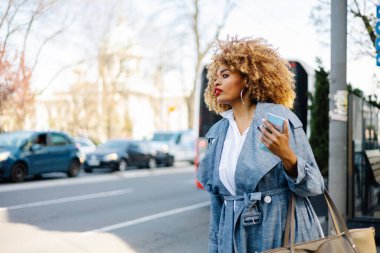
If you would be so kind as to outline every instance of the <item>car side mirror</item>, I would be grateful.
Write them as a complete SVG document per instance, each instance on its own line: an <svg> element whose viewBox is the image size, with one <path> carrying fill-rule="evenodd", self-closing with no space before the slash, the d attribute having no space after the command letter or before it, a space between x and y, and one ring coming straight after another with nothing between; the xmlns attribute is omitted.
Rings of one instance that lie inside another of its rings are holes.
<svg viewBox="0 0 380 253"><path fill-rule="evenodd" d="M30 147L30 151L34 152L43 148L42 147L40 144L34 144Z"/></svg>

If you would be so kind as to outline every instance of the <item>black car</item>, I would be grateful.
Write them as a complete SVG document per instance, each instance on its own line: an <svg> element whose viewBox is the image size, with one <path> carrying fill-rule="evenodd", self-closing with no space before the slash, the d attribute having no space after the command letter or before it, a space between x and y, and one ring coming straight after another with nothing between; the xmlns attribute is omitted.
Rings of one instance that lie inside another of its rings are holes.
<svg viewBox="0 0 380 253"><path fill-rule="evenodd" d="M167 144L165 143L158 142L152 141L145 141L145 144L148 145L152 155L155 159L157 166L169 166L167 167L173 166L174 162L174 156L169 152L169 148Z"/></svg>
<svg viewBox="0 0 380 253"><path fill-rule="evenodd" d="M129 169L130 167L147 168L151 168L156 166L156 162L148 147L143 142L134 140L124 139L114 139L106 142L98 146L95 151L87 154L86 159L84 163L84 170L91 173L94 168L107 168L111 169L115 171L123 171Z"/></svg>

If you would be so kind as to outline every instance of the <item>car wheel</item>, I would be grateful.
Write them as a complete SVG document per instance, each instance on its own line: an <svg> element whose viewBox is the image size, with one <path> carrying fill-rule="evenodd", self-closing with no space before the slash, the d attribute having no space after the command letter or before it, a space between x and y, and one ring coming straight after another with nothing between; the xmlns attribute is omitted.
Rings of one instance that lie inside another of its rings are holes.
<svg viewBox="0 0 380 253"><path fill-rule="evenodd" d="M24 179L26 175L26 166L22 163L17 163L13 165L11 169L11 176L10 178L12 182L20 182L24 181Z"/></svg>
<svg viewBox="0 0 380 253"><path fill-rule="evenodd" d="M174 158L169 158L167 163L166 164L167 167L172 167L174 164Z"/></svg>
<svg viewBox="0 0 380 253"><path fill-rule="evenodd" d="M67 174L70 177L75 177L79 174L80 168L80 163L78 161L74 160L71 163L68 171Z"/></svg>
<svg viewBox="0 0 380 253"><path fill-rule="evenodd" d="M121 159L118 165L117 170L119 171L123 171L127 170L128 165L126 160L125 159Z"/></svg>
<svg viewBox="0 0 380 253"><path fill-rule="evenodd" d="M157 167L157 164L155 159L154 158L150 158L148 164L148 168L153 168Z"/></svg>

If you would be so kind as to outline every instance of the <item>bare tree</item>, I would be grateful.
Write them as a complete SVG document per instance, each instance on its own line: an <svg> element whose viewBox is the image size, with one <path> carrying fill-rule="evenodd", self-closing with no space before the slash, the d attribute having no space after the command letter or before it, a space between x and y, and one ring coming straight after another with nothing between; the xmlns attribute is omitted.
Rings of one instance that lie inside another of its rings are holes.
<svg viewBox="0 0 380 253"><path fill-rule="evenodd" d="M93 138L98 138L97 130L97 126L99 123L99 117L94 117L94 115L97 115L97 92L95 83L90 83L85 81L83 77L83 72L77 71L78 81L71 86L68 93L70 98L71 104L70 108L69 117L65 119L69 122L67 131L75 135L80 135L89 136Z"/></svg>
<svg viewBox="0 0 380 253"><path fill-rule="evenodd" d="M228 16L232 9L231 2L230 0L227 0L222 19L216 27L213 35L208 41L204 41L204 45L202 48L201 43L204 39L201 33L200 24L201 9L199 0L193 0L194 11L192 18L192 32L194 37L194 41L196 50L196 59L194 72L193 83L190 94L186 99L189 114L189 118L188 120L189 124L189 128L193 128L194 109L195 87L197 83L200 73L203 59L210 50L212 46L215 41L219 36L221 29L223 28Z"/></svg>
<svg viewBox="0 0 380 253"><path fill-rule="evenodd" d="M139 20L143 20L131 3L114 0L105 1L101 0L88 0L76 1L70 1L69 6L75 6L74 14L79 15L75 10L80 10L81 19L77 21L73 35L77 38L76 42L70 41L68 43L75 43L81 59L76 60L63 66L53 75L51 79L40 92L42 92L51 85L63 74L71 71L75 73L80 69L80 74L67 93L61 93L62 98L67 96L68 102L63 105L67 108L68 116L65 121L55 126L77 135L80 131L88 132L94 139L94 135L100 140L119 135L131 136L132 126L128 113L123 110L118 115L118 102L125 104L128 99L129 93L124 91L128 84L128 79L131 70L130 64L138 60L139 56L135 55L133 46L135 42L128 32L131 30L133 34Z"/></svg>
<svg viewBox="0 0 380 253"><path fill-rule="evenodd" d="M118 101L126 102L128 99L128 93L123 92L128 85L128 78L131 74L131 64L139 60L139 56L134 54L135 41L129 34L129 32L133 33L136 27L136 23L139 18L135 16L137 12L131 4L124 5L117 1L110 1L106 3L101 1L95 1L95 4L91 7L91 11L84 22L84 26L89 32L89 37L92 40L87 42L87 47L90 48L88 55L94 55L93 64L88 64L91 69L95 64L97 71L98 99L97 118L103 118L102 122L98 122L97 131L104 138L110 138L121 134L130 136L132 130L130 116L126 113L123 118L119 118L116 112L118 105ZM124 9L133 14L126 16ZM94 18L93 12L100 14Z"/></svg>
<svg viewBox="0 0 380 253"><path fill-rule="evenodd" d="M27 115L33 112L34 95L31 89L31 78L33 71L36 66L42 50L47 43L64 30L60 29L44 39L38 49L36 55L30 56L28 50L28 44L30 36L37 21L41 19L55 4L55 0L41 0L32 2L25 0L7 0L9 1L0 3L0 92L1 105L0 106L0 119L2 128L6 127L8 130L19 129L23 127ZM32 63L28 63L27 59L32 59Z"/></svg>
<svg viewBox="0 0 380 253"><path fill-rule="evenodd" d="M375 57L375 45L376 35L374 30L376 19L375 12L376 14L376 5L375 1L361 0L350 0L348 3L348 11L349 15L348 24L349 43L355 44L356 52L357 56L361 56L366 55L371 57ZM330 33L330 8L331 0L319 0L318 4L313 9L310 15L310 17L318 32L323 33Z"/></svg>
<svg viewBox="0 0 380 253"><path fill-rule="evenodd" d="M371 2L369 8L367 8L367 1L363 1L359 4L358 0L352 0L351 4L348 7L351 14L362 23L362 28L364 25L364 34L362 29L361 35L362 34L367 38L366 43L361 42L361 44L364 48L364 52L371 56L374 56L376 45L375 46L376 35L374 31L375 24L376 20L376 16L374 14L376 11L376 6L374 2ZM372 44L368 42L368 38Z"/></svg>
<svg viewBox="0 0 380 253"><path fill-rule="evenodd" d="M162 7L157 12L168 17L167 12L175 11L175 14L169 14L175 18L165 25L170 32L166 35L174 42L171 44L165 43L171 47L172 53L177 54L182 47L185 51L182 56L187 59L189 58L194 61L191 65L191 83L189 92L185 99L188 112L188 127L193 128L195 89L205 58L212 48L226 22L229 15L232 11L234 7L233 0L218 1L219 5L215 5L215 2L202 0L188 0L186 1L164 1ZM181 72L181 67L177 62L173 62L178 66L172 66L174 63L168 63L167 69L177 68Z"/></svg>
<svg viewBox="0 0 380 253"><path fill-rule="evenodd" d="M98 68L98 74L99 80L101 84L102 90L102 98L103 112L103 117L105 117L106 129L106 134L107 138L111 138L113 130L111 126L118 125L113 121L118 120L115 116L114 112L117 105L115 98L120 94L120 90L123 89L124 83L129 75L128 72L129 70L126 64L129 61L133 60L133 55L129 52L129 48L131 45L126 44L125 47L120 48L116 49L111 46L106 37L105 40L102 44L99 49ZM124 99L128 99L126 96Z"/></svg>

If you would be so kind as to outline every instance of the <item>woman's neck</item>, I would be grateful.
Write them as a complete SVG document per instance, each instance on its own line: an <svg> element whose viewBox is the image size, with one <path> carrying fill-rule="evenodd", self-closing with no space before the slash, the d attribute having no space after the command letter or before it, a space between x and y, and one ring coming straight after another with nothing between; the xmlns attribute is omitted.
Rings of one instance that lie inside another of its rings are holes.
<svg viewBox="0 0 380 253"><path fill-rule="evenodd" d="M256 104L249 105L249 106L241 104L242 105L237 105L232 107L234 118L239 130L241 136L245 131L247 129L248 129L254 117L255 112L256 108Z"/></svg>
<svg viewBox="0 0 380 253"><path fill-rule="evenodd" d="M236 104L238 105L232 106L232 108L235 120L236 121L241 121L252 120L252 119L254 116L255 111L256 107L256 104L252 104L248 106L246 105L240 104Z"/></svg>

